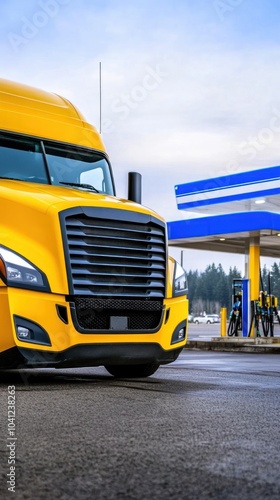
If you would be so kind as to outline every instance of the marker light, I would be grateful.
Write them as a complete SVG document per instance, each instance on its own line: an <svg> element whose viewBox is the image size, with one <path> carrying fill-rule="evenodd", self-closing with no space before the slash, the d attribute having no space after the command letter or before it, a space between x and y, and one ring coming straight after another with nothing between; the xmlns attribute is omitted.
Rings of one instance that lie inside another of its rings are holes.
<svg viewBox="0 0 280 500"><path fill-rule="evenodd" d="M22 339L27 340L31 339L31 333L29 329L21 326L18 326L17 329L17 335L19 339Z"/></svg>
<svg viewBox="0 0 280 500"><path fill-rule="evenodd" d="M178 340L184 339L185 335L185 328L181 328L178 333Z"/></svg>
<svg viewBox="0 0 280 500"><path fill-rule="evenodd" d="M36 323L20 316L14 315L14 320L17 337L20 341L24 342L50 346L51 344L50 338L47 332L43 328L43 327Z"/></svg>

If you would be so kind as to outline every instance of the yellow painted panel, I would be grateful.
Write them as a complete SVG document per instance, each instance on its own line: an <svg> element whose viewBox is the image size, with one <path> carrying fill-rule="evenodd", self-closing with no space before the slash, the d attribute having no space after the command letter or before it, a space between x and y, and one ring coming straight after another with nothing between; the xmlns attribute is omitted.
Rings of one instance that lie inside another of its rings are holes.
<svg viewBox="0 0 280 500"><path fill-rule="evenodd" d="M82 114L67 100L57 95L24 85L0 79L0 97L1 129L30 135L92 148L105 151L105 148L101 138L95 127L86 122Z"/></svg>

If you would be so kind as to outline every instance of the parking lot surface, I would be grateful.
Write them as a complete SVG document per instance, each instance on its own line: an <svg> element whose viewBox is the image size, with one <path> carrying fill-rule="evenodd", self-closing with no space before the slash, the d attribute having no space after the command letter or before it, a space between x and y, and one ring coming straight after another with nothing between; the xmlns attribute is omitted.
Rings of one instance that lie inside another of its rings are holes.
<svg viewBox="0 0 280 500"><path fill-rule="evenodd" d="M152 378L133 380L115 380L101 368L57 370L45 369L18 373L1 374L0 392L1 404L0 420L2 437L0 496L5 500L9 498L40 500L52 498L68 499L125 500L165 499L208 500L262 499L280 500L279 416L280 392L279 356L271 354L252 354L186 350L175 363L161 367ZM16 389L16 494L7 491L8 452L7 443L7 390L12 384Z"/></svg>

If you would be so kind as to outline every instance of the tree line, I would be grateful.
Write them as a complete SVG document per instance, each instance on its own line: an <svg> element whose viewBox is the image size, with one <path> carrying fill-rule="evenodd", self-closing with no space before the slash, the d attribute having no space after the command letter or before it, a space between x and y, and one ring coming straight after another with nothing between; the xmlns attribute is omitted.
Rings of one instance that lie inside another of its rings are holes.
<svg viewBox="0 0 280 500"><path fill-rule="evenodd" d="M217 266L213 263L206 267L205 271L201 272L195 271L191 271L187 272L189 293L189 310L192 314L197 315L205 312L209 314L219 314L221 307L226 307L229 312L232 307L233 281L242 278L242 274L235 266L230 268L228 274L223 270L221 263ZM261 269L260 286L260 290L265 291L276 296L280 300L280 265L275 262L269 270L266 265Z"/></svg>

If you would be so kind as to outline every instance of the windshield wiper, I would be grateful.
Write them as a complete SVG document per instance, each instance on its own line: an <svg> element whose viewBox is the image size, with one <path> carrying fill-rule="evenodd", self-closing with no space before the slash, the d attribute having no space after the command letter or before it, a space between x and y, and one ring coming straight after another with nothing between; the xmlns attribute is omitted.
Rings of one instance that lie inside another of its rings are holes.
<svg viewBox="0 0 280 500"><path fill-rule="evenodd" d="M89 184L83 183L64 182L60 182L60 184L68 185L69 186L78 187L86 189L88 189L97 193L99 193L99 191L93 186Z"/></svg>

